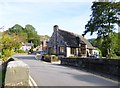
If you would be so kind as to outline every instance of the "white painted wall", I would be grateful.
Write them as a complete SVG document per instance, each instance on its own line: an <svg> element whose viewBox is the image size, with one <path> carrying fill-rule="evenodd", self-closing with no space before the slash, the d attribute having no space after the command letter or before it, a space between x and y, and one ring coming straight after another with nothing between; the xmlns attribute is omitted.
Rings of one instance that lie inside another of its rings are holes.
<svg viewBox="0 0 120 88"><path fill-rule="evenodd" d="M70 55L70 47L66 47L67 49L67 57L71 56Z"/></svg>
<svg viewBox="0 0 120 88"><path fill-rule="evenodd" d="M23 46L19 49L25 50L24 51L28 50L28 52L31 48L31 46L25 46L27 45Z"/></svg>
<svg viewBox="0 0 120 88"><path fill-rule="evenodd" d="M67 49L67 57L74 56L74 54L71 54L71 48L69 47L65 48Z"/></svg>

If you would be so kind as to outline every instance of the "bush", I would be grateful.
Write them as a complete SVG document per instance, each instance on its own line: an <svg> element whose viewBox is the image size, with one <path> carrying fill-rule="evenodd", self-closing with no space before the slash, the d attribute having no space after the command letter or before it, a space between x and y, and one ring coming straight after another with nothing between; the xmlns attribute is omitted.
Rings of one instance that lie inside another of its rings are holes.
<svg viewBox="0 0 120 88"><path fill-rule="evenodd" d="M2 58L2 54L0 52L0 60Z"/></svg>
<svg viewBox="0 0 120 88"><path fill-rule="evenodd" d="M5 57L9 57L13 55L14 54L14 50L6 49L3 50L3 54Z"/></svg>
<svg viewBox="0 0 120 88"><path fill-rule="evenodd" d="M59 61L58 56L54 55L51 55L51 60L52 62L57 61Z"/></svg>
<svg viewBox="0 0 120 88"><path fill-rule="evenodd" d="M14 52L19 53L25 53L25 51L23 50L17 50Z"/></svg>
<svg viewBox="0 0 120 88"><path fill-rule="evenodd" d="M43 60L47 62L52 62L59 61L58 56L54 55L50 55L46 54L47 55L43 55Z"/></svg>
<svg viewBox="0 0 120 88"><path fill-rule="evenodd" d="M3 49L2 55L2 59L3 61L8 59L7 58L13 55L14 54L14 50L7 49Z"/></svg>
<svg viewBox="0 0 120 88"><path fill-rule="evenodd" d="M69 58L82 58L79 56L69 56Z"/></svg>
<svg viewBox="0 0 120 88"><path fill-rule="evenodd" d="M43 56L43 60L49 62L51 62L51 56L47 54Z"/></svg>
<svg viewBox="0 0 120 88"><path fill-rule="evenodd" d="M99 56L102 57L102 52L99 48L95 48L99 51Z"/></svg>

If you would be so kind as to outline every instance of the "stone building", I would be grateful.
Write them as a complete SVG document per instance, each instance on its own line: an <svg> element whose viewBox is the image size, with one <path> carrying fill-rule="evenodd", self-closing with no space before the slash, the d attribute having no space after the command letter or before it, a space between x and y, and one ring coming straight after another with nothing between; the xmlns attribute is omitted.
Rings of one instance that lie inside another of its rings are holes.
<svg viewBox="0 0 120 88"><path fill-rule="evenodd" d="M78 35L79 34L74 34L74 33L59 29L58 25L55 25L53 28L54 31L49 41L47 46L48 50L48 53L51 54L61 55L67 57L73 56L77 56L86 57L91 54L95 54L94 53L95 48L91 45L89 41L82 36Z"/></svg>
<svg viewBox="0 0 120 88"><path fill-rule="evenodd" d="M44 39L41 41L42 45L41 43L42 51L48 52L47 51L47 44L49 41L49 39Z"/></svg>

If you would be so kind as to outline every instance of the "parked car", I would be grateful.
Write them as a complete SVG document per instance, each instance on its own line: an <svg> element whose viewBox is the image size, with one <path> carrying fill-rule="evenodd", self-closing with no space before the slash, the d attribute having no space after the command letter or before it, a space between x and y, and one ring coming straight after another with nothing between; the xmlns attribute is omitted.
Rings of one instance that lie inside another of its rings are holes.
<svg viewBox="0 0 120 88"><path fill-rule="evenodd" d="M41 54L43 54L41 55L48 54L47 52L43 51L37 51L33 53L36 55Z"/></svg>
<svg viewBox="0 0 120 88"><path fill-rule="evenodd" d="M43 51L42 50L40 54L44 55L49 53L46 53L48 52Z"/></svg>
<svg viewBox="0 0 120 88"><path fill-rule="evenodd" d="M49 54L47 52L43 51L36 51L35 54L38 58L39 60L43 60L44 59L44 55Z"/></svg>
<svg viewBox="0 0 120 88"><path fill-rule="evenodd" d="M92 58L100 58L100 56L95 54L93 54L88 57Z"/></svg>

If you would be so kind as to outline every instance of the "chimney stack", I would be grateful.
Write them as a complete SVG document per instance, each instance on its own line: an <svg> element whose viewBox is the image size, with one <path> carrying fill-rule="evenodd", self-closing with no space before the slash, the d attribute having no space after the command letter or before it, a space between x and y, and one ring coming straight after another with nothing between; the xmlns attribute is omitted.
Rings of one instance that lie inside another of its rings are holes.
<svg viewBox="0 0 120 88"><path fill-rule="evenodd" d="M57 31L59 28L59 26L58 25L54 25L53 29L55 30L53 31Z"/></svg>

